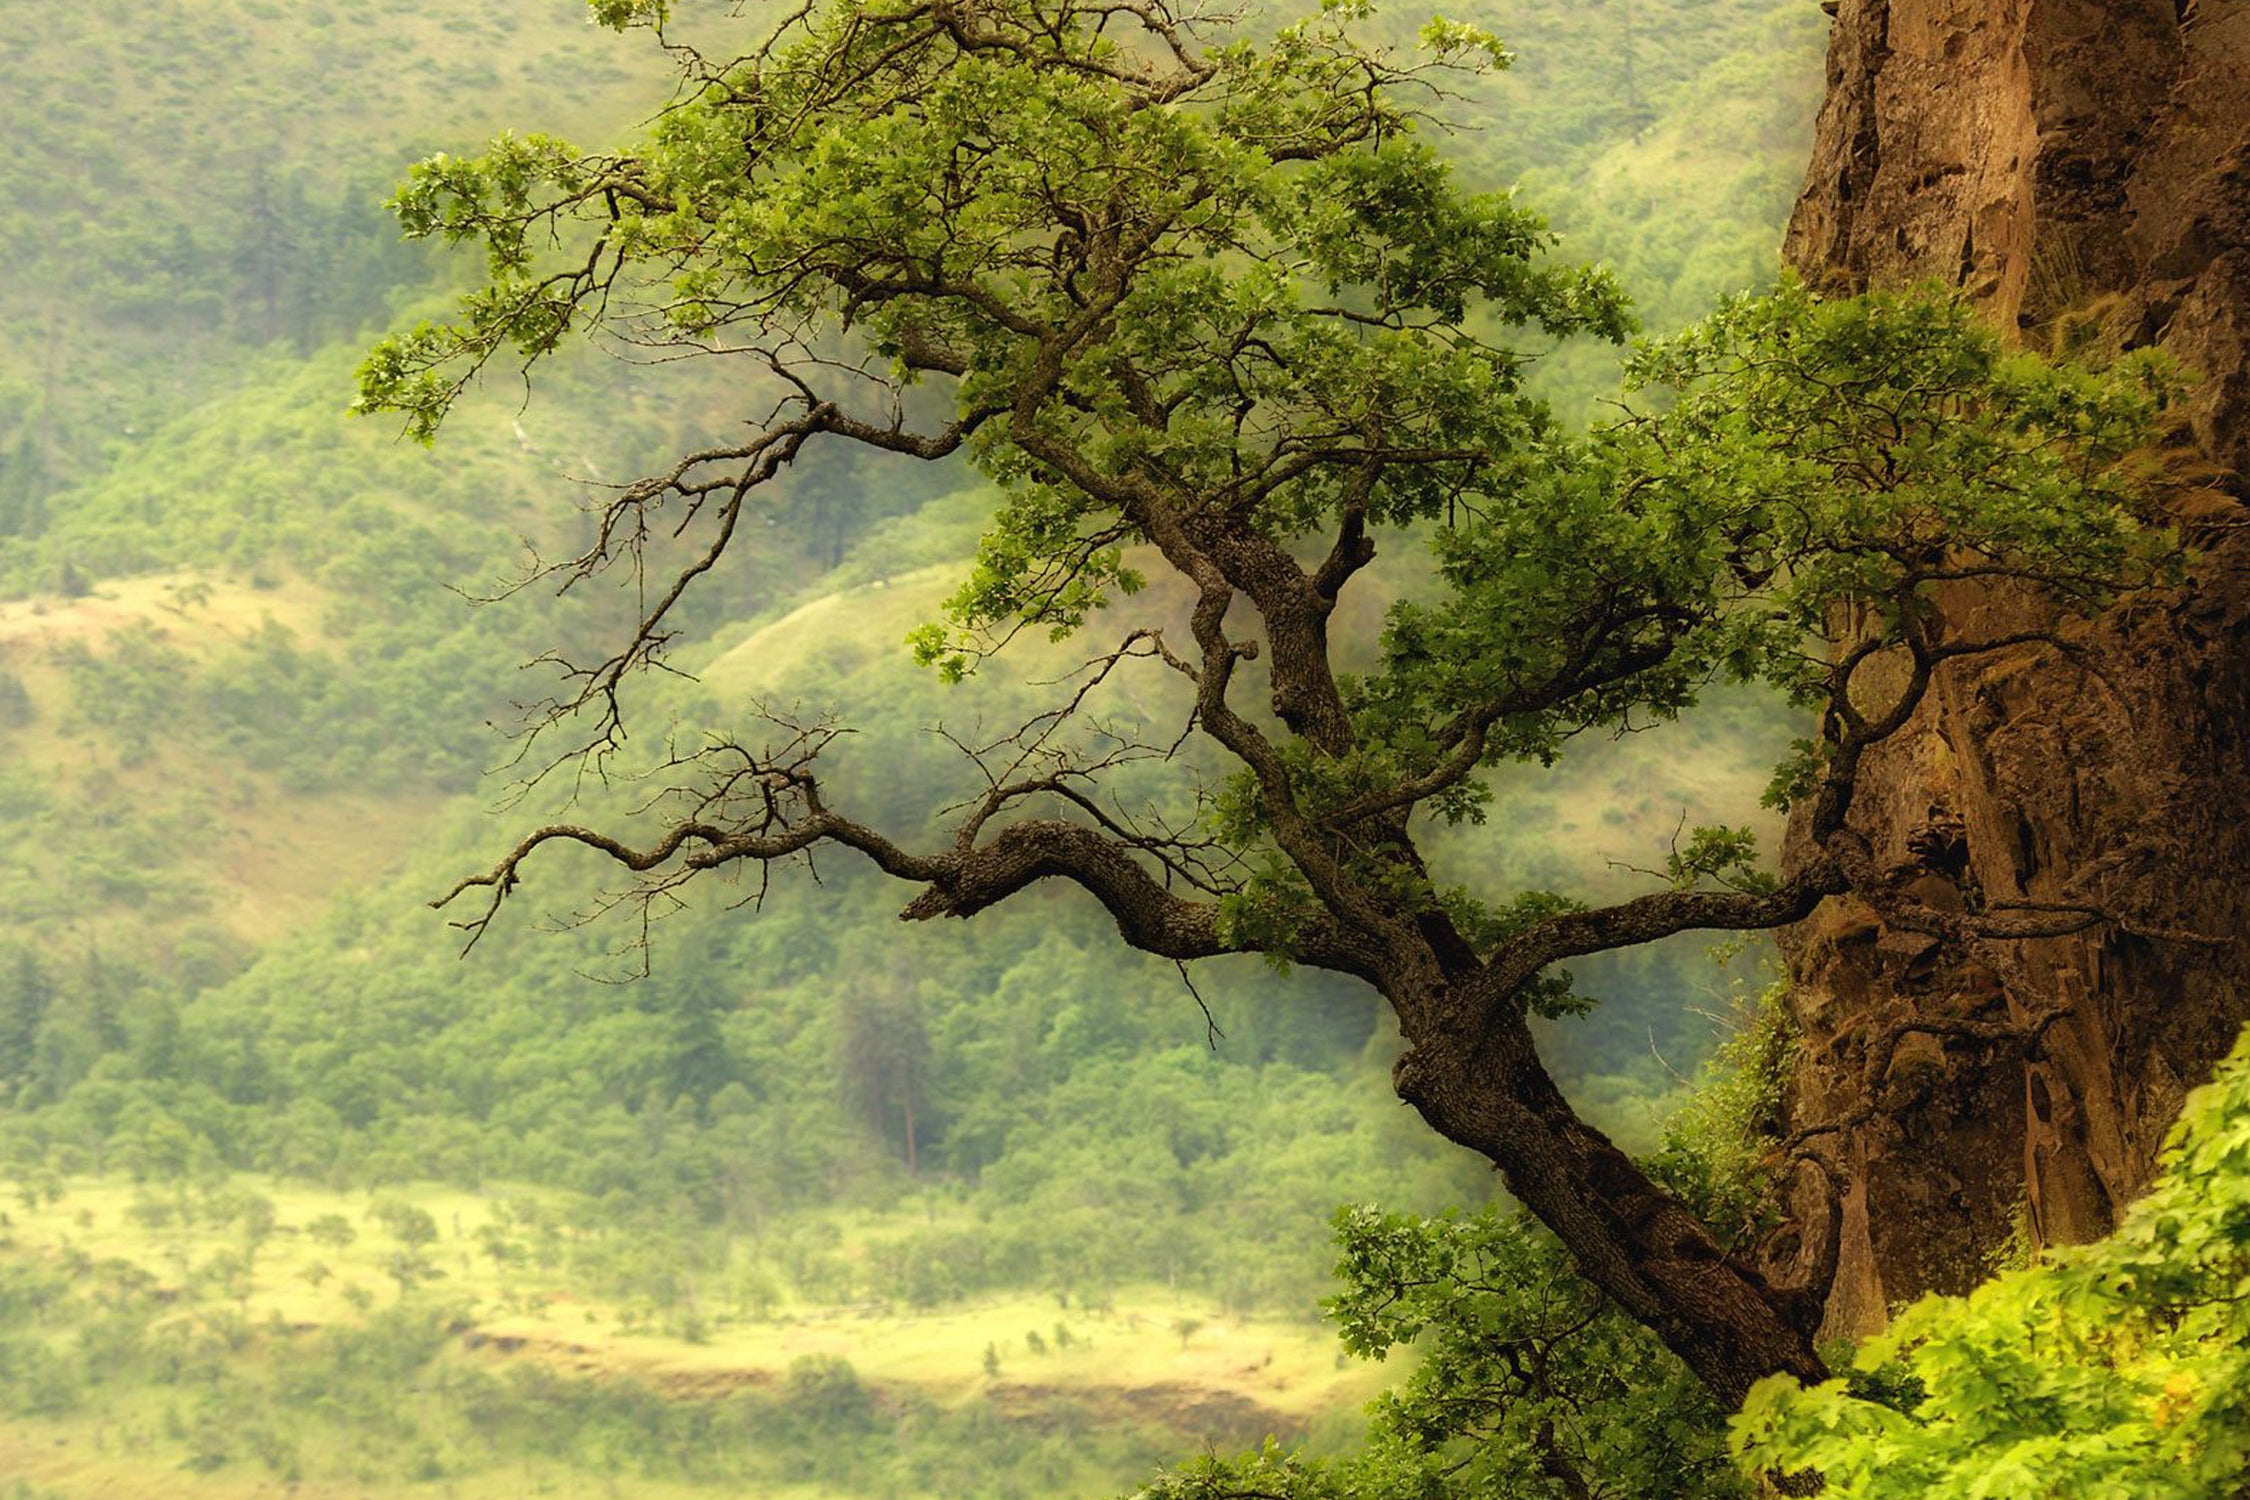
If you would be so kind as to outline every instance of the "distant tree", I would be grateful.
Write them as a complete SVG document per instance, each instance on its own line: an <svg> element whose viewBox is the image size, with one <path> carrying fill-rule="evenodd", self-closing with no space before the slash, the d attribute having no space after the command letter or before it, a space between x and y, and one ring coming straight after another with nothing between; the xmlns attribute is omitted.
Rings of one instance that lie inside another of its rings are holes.
<svg viewBox="0 0 2250 1500"><path fill-rule="evenodd" d="M127 1217L137 1225L152 1231L167 1227L175 1217L173 1205L149 1195L143 1189L138 1191L126 1210Z"/></svg>
<svg viewBox="0 0 2250 1500"><path fill-rule="evenodd" d="M278 1226L278 1215L273 1201L261 1194L245 1194L236 1214L236 1223L243 1238L246 1262L253 1265L258 1252L270 1239Z"/></svg>
<svg viewBox="0 0 2250 1500"><path fill-rule="evenodd" d="M528 1253L521 1243L510 1238L503 1226L491 1222L479 1227L477 1236L480 1248L492 1262L496 1271L504 1275L509 1267L521 1263L528 1258Z"/></svg>
<svg viewBox="0 0 2250 1500"><path fill-rule="evenodd" d="M36 438L27 431L0 453L0 535L34 539L46 526L46 496L53 487Z"/></svg>
<svg viewBox="0 0 2250 1500"><path fill-rule="evenodd" d="M438 1239L438 1227L433 1217L425 1210L397 1199L383 1199L370 1208L368 1215L410 1251L416 1251Z"/></svg>
<svg viewBox="0 0 2250 1500"><path fill-rule="evenodd" d="M233 275L239 290L233 321L251 341L268 342L281 335L283 302L300 248L292 242L308 219L300 188L294 183L278 191L269 164L262 159L252 166L239 214L240 233L235 241Z"/></svg>
<svg viewBox="0 0 2250 1500"><path fill-rule="evenodd" d="M446 1274L418 1250L402 1248L388 1253L382 1259L383 1272L397 1283L401 1297L406 1296L423 1282L441 1278Z"/></svg>
<svg viewBox="0 0 2250 1500"><path fill-rule="evenodd" d="M2101 925L2104 911L1934 905L1855 835L1850 817L1863 759L1910 718L1943 662L2067 642L1945 608L1956 581L2003 575L2079 608L2158 576L2170 547L2139 526L2132 468L2171 386L2160 365L2131 357L2103 376L2012 355L1956 301L1898 295L1829 304L1790 288L1634 356L1647 407L1573 439L1522 388L1527 355L1495 338L1625 337L1626 301L1602 272L1549 260L1543 223L1511 197L1464 194L1415 124L1446 78L1504 64L1499 43L1471 26L1431 22L1418 59L1358 39L1364 6L1338 4L1251 42L1160 0L826 1L710 59L676 44L688 86L632 151L587 153L538 135L420 164L396 200L409 233L480 244L490 277L451 322L394 335L366 358L359 400L427 437L487 359L542 356L576 333L705 352L763 371L771 414L611 496L584 552L551 570L565 584L646 566L648 609L606 656L571 668L533 730L596 759L621 744L628 676L663 659L681 599L739 543L771 481L814 444L928 461L966 454L999 488L974 572L916 650L956 677L1020 629L1069 634L1164 567L1191 598L1185 629L1154 618L1115 631L1043 715L973 751L988 780L934 844L916 848L834 805L823 772L840 725L780 722L767 745L713 744L671 823L642 840L566 823L540 828L447 899L481 892L480 932L550 843L587 845L641 876L649 902L717 867L786 864L839 845L916 888L906 918L970 917L1048 879L1090 893L1132 946L1177 963L1237 952L1358 977L1386 997L1406 1044L1393 1081L1435 1130L1486 1155L1586 1276L1732 1405L1764 1374L1824 1375L1812 1341L1836 1247L1812 1224L1792 1260L1728 1241L1572 1109L1538 1054L1535 1022L1580 1007L1563 962L1688 931L1777 928L1848 892L1898 926L1971 947ZM1469 893L1432 877L1419 841L1428 821L1481 818L1494 767L1551 762L1577 735L1667 720L1718 678L1771 683L1816 716L1817 728L1772 783L1805 832L1804 858L1774 874L1741 829L1697 828L1656 859L1646 894L1601 907L1552 891ZM1435 586L1357 645L1368 671L1343 672L1340 606L1383 546L1428 545ZM1170 674L1191 704L1174 733L1106 739L1091 719L1105 689L1135 670ZM1118 795L1116 776L1195 742L1229 768L1212 784L1184 757L1168 809ZM664 0L595 0L609 25L666 24ZM1800 1141L1790 1165L1816 1186L1841 1170Z"/></svg>
<svg viewBox="0 0 2250 1500"><path fill-rule="evenodd" d="M12 942L0 957L0 1099L13 1098L32 1077L37 1037L55 997L55 988L43 964L31 947Z"/></svg>
<svg viewBox="0 0 2250 1500"><path fill-rule="evenodd" d="M769 1318L781 1299L780 1288L770 1275L756 1268L749 1268L738 1273L732 1285L732 1299L736 1309L759 1321Z"/></svg>
<svg viewBox="0 0 2250 1500"><path fill-rule="evenodd" d="M305 1231L315 1242L329 1248L339 1250L351 1244L357 1236L356 1230L344 1216L332 1212L318 1215L307 1223Z"/></svg>
<svg viewBox="0 0 2250 1500"><path fill-rule="evenodd" d="M37 719L37 710L20 676L12 671L0 670L0 730L18 729L28 726Z"/></svg>
<svg viewBox="0 0 2250 1500"><path fill-rule="evenodd" d="M1642 96L1636 72L1635 0L1615 0L1618 17L1617 52L1619 71L1614 97L1624 121L1636 141L1657 115ZM1591 0L1594 6L1606 5L1611 0Z"/></svg>
<svg viewBox="0 0 2250 1500"><path fill-rule="evenodd" d="M918 1169L923 1128L928 1114L930 1045L919 997L910 983L895 977L844 985L836 1011L838 1066L845 1101L855 1114L899 1153L910 1173Z"/></svg>
<svg viewBox="0 0 2250 1500"><path fill-rule="evenodd" d="M198 1291L215 1292L240 1302L246 1301L252 1289L252 1262L248 1256L231 1250L223 1250L215 1253L192 1273L189 1283Z"/></svg>
<svg viewBox="0 0 2250 1500"><path fill-rule="evenodd" d="M139 1076L150 1078L175 1077L183 1058L184 1031L178 1002L168 994L144 992L136 998L133 1017L128 1022L133 1067Z"/></svg>
<svg viewBox="0 0 2250 1500"><path fill-rule="evenodd" d="M124 1050L130 1039L122 1018L137 981L131 969L107 960L98 947L88 947L80 963L62 970L42 1014L28 1071L19 1088L19 1102L28 1097L51 1101L63 1096L107 1054Z"/></svg>

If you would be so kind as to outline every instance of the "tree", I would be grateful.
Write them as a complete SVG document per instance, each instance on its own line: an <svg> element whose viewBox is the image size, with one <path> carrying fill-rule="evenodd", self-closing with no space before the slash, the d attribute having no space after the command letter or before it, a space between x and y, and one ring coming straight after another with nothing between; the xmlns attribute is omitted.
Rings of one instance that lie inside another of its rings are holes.
<svg viewBox="0 0 2250 1500"><path fill-rule="evenodd" d="M837 1062L844 1100L851 1111L900 1155L910 1173L919 1170L919 1144L926 1128L930 1041L918 997L905 975L870 976L845 988L838 1013Z"/></svg>
<svg viewBox="0 0 2250 1500"><path fill-rule="evenodd" d="M435 1220L426 1210L397 1199L385 1199L377 1201L369 1210L369 1216L375 1219L409 1251L416 1252L437 1240L438 1230Z"/></svg>
<svg viewBox="0 0 2250 1500"><path fill-rule="evenodd" d="M332 1212L319 1215L307 1223L306 1233L317 1243L334 1250L340 1250L351 1244L356 1237L356 1231L344 1216Z"/></svg>
<svg viewBox="0 0 2250 1500"><path fill-rule="evenodd" d="M254 1267L257 1254L278 1228L278 1214L272 1200L260 1194L245 1194L238 1207L236 1218L243 1238L245 1263Z"/></svg>
<svg viewBox="0 0 2250 1500"><path fill-rule="evenodd" d="M1562 962L1692 929L1772 929L1846 890L1956 943L2001 942L2100 913L1931 907L1891 878L1848 822L1862 759L1912 714L1941 663L2059 638L1948 616L1937 590L1961 577L2006 576L2080 609L2155 576L2169 552L2137 523L2130 465L2171 389L2160 362L2130 358L2103 375L2010 355L1955 301L1899 295L1827 304L1796 288L1737 305L1630 364L1649 405L1581 438L1562 433L1520 385L1526 356L1487 335L1625 337L1626 302L1602 272L1552 261L1541 221L1506 195L1464 194L1415 126L1446 80L1505 64L1499 43L1474 28L1433 21L1412 56L1360 40L1364 6L1335 5L1258 43L1210 35L1164 0L836 0L710 60L681 45L688 87L633 151L585 154L549 137L502 138L482 157L421 163L395 204L410 233L482 245L490 276L453 321L389 338L363 364L361 408L397 411L425 439L485 361L593 334L748 361L776 401L745 441L697 451L610 498L587 550L549 570L567 586L619 568L650 570L647 613L611 655L565 672L530 733L562 762L619 748L630 674L662 660L680 599L722 561L765 486L811 445L840 444L927 462L966 454L1000 493L975 571L917 651L955 677L1024 628L1069 634L1142 584L1141 558L1177 574L1193 601L1184 633L1154 623L1120 631L1043 715L978 754L989 781L936 847L914 848L830 804L821 774L838 725L778 722L771 744L713 743L676 819L641 842L577 824L541 827L445 899L480 893L473 942L548 844L583 844L638 874L651 901L707 869L790 863L837 845L917 888L906 918L969 917L1051 878L1090 893L1133 946L1180 963L1234 952L1355 976L1386 997L1406 1038L1395 1086L1445 1136L1486 1154L1588 1279L1732 1405L1764 1374L1823 1375L1811 1341L1835 1239L1808 1232L1797 1264L1761 1266L1577 1116L1539 1059L1532 1020L1578 1006ZM1418 826L1481 817L1492 767L1551 761L1577 734L1670 718L1716 678L1770 682L1819 715L1817 734L1775 779L1810 841L1779 876L1740 830L1702 829L1672 851L1652 891L1604 908L1543 891L1496 898L1443 887L1417 847ZM1437 562L1434 595L1392 608L1365 675L1338 668L1337 607L1386 544L1426 543ZM1172 673L1193 703L1177 735L1126 744L1084 731L1103 688L1134 670ZM1110 791L1125 767L1171 760L1180 787L1171 807L1137 815ZM655 0L596 0L609 25L668 25ZM1205 781L1190 739L1226 769Z"/></svg>
<svg viewBox="0 0 2250 1500"><path fill-rule="evenodd" d="M55 998L53 983L34 950L19 943L0 961L0 1086L10 1098L23 1090L34 1077L37 1038Z"/></svg>

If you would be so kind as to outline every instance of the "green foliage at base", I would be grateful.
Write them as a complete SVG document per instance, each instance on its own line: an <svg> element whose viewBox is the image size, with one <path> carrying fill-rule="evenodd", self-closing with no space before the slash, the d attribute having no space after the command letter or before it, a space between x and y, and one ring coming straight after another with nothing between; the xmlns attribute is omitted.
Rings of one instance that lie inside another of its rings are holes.
<svg viewBox="0 0 2250 1500"><path fill-rule="evenodd" d="M1771 1142L1779 1125L1798 1038L1784 982L1777 981L1753 997L1739 991L1734 996L1734 1028L1712 1055L1699 1087L1665 1123L1663 1144L1649 1162L1656 1178L1739 1241L1775 1226L1783 1212L1775 1190Z"/></svg>
<svg viewBox="0 0 2250 1500"><path fill-rule="evenodd" d="M2160 1179L2107 1241L2053 1253L2036 1266L2003 1273L1964 1297L1927 1297L1901 1313L1887 1333L1860 1348L1854 1373L1808 1389L1782 1376L1759 1385L1734 1425L1734 1443L1746 1466L1775 1471L1820 1470L1837 1500L1921 1500L1928 1496L2007 1497L2011 1500L2233 1500L2250 1474L2250 1033L2212 1083L2192 1093L2167 1147Z"/></svg>
<svg viewBox="0 0 2250 1500"><path fill-rule="evenodd" d="M1730 1425L1654 1339L1591 1293L1544 1230L1504 1211L1429 1220L1354 1208L1338 1216L1343 1291L1327 1304L1351 1353L1417 1350L1415 1373L1375 1402L1363 1447L1328 1459L1279 1448L1182 1467L1140 1492L1141 1500L1488 1500L1578 1500L1587 1495L1730 1498L1754 1492L1764 1476L1819 1474L1838 1500L2239 1500L2250 1472L2250 1031L2212 1083L2191 1095L2165 1154L2163 1175L2111 1238L2002 1273L1964 1297L1925 1297L1857 1350L1850 1373L1809 1389L1784 1376L1762 1382ZM1740 1170L1760 1112L1757 1058L1770 1059L1779 1030L1754 1020L1736 1043L1737 1062L1675 1124L1659 1164L1715 1222L1746 1227L1728 1208L1764 1213L1762 1189Z"/></svg>
<svg viewBox="0 0 2250 1500"><path fill-rule="evenodd" d="M1337 1216L1342 1291L1327 1303L1347 1352L1372 1359L1409 1347L1419 1356L1410 1376L1371 1405L1365 1445L1341 1458L1323 1459L1273 1446L1236 1459L1212 1459L1166 1474L1141 1493L1141 1500L1237 1500L1250 1495L1286 1496L1290 1500L1569 1500L1590 1494L1630 1495L1637 1500L1731 1500L1748 1492L1726 1458L1721 1411L1653 1335L1615 1310L1579 1276L1556 1241L1527 1216L1505 1210L1429 1219L1353 1207Z"/></svg>
<svg viewBox="0 0 2250 1500"><path fill-rule="evenodd" d="M1752 1490L1728 1456L1724 1412L1650 1331L1626 1316L1586 1282L1554 1236L1525 1213L1497 1204L1478 1213L1423 1217L1351 1206L1335 1217L1340 1291L1325 1303L1347 1353L1373 1360L1412 1350L1412 1372L1373 1402L1363 1443L1334 1458L1270 1445L1260 1452L1186 1466L1159 1477L1137 1500L1575 1500L1626 1495L1635 1500L1738 1500ZM1758 1148L1789 1039L1777 989L1738 1005L1737 1030L1707 1066L1699 1088L1670 1119L1650 1166L1724 1236L1744 1240L1772 1215L1770 1173Z"/></svg>

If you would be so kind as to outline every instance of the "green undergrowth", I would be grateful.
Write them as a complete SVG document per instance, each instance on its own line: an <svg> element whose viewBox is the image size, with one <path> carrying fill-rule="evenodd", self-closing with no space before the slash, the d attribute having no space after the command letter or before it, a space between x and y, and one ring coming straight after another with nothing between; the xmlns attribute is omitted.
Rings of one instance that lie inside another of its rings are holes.
<svg viewBox="0 0 2250 1500"><path fill-rule="evenodd" d="M2054 1250L1994 1276L1962 1297L1927 1295L1900 1311L1883 1335L1863 1342L1843 1375L1809 1388L1782 1376L1759 1383L1732 1428L1744 1464L1788 1472L1816 1467L1843 1500L1897 1500L1930 1495L2132 1496L2144 1500L2234 1500L2250 1470L2250 1032L2207 1085L2190 1094L2162 1152L2160 1175L2111 1236L2091 1245Z"/></svg>

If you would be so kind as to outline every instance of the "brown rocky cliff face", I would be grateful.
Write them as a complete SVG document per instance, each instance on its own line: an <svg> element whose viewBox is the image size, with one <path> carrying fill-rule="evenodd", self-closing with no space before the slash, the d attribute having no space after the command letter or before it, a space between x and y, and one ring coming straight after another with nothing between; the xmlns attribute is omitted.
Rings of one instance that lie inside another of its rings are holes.
<svg viewBox="0 0 2250 1500"><path fill-rule="evenodd" d="M1831 45L1828 96L1786 254L1810 283L1838 291L1931 278L1963 285L2003 323L2038 341L2082 325L2111 345L2160 344L2205 377L2194 400L2193 437L2222 477L2177 504L2184 533L2202 549L2189 586L2062 629L2084 648L2079 667L2049 648L1969 664L1945 677L1908 732L1883 746L1864 778L1853 822L1929 902L2093 904L2115 918L2072 935L1960 953L1885 926L1851 900L1833 901L1787 943L1804 1046L1791 1089L1791 1126L1847 1119L1863 1104L1870 1043L1907 1020L2046 1027L2035 1041L1910 1035L1875 1088L1877 1113L1836 1139L1848 1178L1829 1328L1864 1330L1904 1297L1973 1283L2020 1224L2039 1243L2098 1237L2147 1180L2167 1125L2250 1012L2250 534L2242 475L2250 472L2250 0L1842 0ZM1985 589L1946 601L1949 615L2003 629L2043 622L2036 600Z"/></svg>

